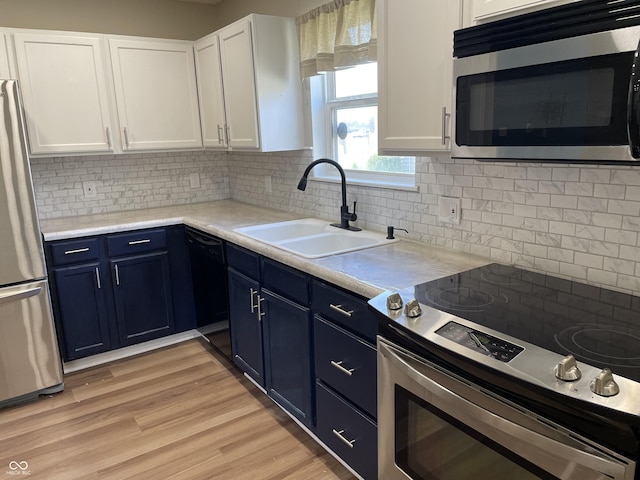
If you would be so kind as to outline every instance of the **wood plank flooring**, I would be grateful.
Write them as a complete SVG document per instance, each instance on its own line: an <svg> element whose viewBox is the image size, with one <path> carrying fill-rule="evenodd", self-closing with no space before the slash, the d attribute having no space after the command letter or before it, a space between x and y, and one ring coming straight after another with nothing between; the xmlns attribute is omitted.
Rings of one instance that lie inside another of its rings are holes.
<svg viewBox="0 0 640 480"><path fill-rule="evenodd" d="M0 478L27 478L50 480L123 480L127 479L188 480L228 479L273 480L295 479L308 480L350 480L355 478L238 371L225 357L199 339L186 342L142 355L66 375L64 392L32 402L0 410ZM28 471L13 470L8 466L14 462L28 462Z"/></svg>

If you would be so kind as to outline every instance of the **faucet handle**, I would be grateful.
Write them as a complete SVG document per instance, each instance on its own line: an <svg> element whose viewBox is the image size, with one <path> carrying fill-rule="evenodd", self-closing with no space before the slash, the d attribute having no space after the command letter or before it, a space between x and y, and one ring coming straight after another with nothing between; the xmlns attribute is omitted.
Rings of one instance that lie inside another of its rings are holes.
<svg viewBox="0 0 640 480"><path fill-rule="evenodd" d="M353 211L350 216L350 221L356 221L357 219L356 210L356 206L357 202L355 201L354 200L353 207Z"/></svg>

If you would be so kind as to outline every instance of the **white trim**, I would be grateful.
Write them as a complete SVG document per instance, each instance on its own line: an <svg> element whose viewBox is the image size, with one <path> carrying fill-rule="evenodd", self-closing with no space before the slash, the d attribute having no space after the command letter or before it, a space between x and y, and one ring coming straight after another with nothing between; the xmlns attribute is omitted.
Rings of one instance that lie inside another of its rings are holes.
<svg viewBox="0 0 640 480"><path fill-rule="evenodd" d="M397 174L385 172L375 172L369 171L363 172L351 170L346 170L345 175L347 179L347 185L363 186L405 191L420 192L419 186L415 185L415 175L411 174ZM320 165L315 169L319 170L309 177L309 181L314 181L330 183L341 183L341 178L337 175L326 174L324 168L323 170Z"/></svg>
<svg viewBox="0 0 640 480"><path fill-rule="evenodd" d="M66 374L105 364L113 361L118 360L154 350L179 343L202 336L197 330L190 330L188 331L149 341L139 344L121 348L107 352L68 362L63 364L63 372Z"/></svg>

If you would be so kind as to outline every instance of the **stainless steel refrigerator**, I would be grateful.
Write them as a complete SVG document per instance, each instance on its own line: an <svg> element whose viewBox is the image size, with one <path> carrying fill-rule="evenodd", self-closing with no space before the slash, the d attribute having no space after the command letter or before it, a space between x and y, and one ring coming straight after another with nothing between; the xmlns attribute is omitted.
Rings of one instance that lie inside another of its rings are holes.
<svg viewBox="0 0 640 480"><path fill-rule="evenodd" d="M62 370L51 310L50 297L44 259L42 242L37 216L18 86L16 80L0 80L0 407L28 399L42 393L62 390Z"/></svg>

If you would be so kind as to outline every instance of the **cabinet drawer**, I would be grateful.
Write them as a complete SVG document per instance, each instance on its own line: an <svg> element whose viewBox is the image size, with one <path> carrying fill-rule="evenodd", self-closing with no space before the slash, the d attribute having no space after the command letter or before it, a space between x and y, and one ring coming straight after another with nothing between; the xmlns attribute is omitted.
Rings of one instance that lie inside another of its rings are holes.
<svg viewBox="0 0 640 480"><path fill-rule="evenodd" d="M324 443L366 480L377 480L377 428L376 424L344 401L319 382L317 388L317 434L320 440Z"/></svg>
<svg viewBox="0 0 640 480"><path fill-rule="evenodd" d="M260 262L258 254L232 244L227 244L227 261L229 266L234 268L237 271L255 280L260 280Z"/></svg>
<svg viewBox="0 0 640 480"><path fill-rule="evenodd" d="M317 377L360 407L373 417L377 417L377 366L376 349L358 338L316 316L315 321L315 353L316 373Z"/></svg>
<svg viewBox="0 0 640 480"><path fill-rule="evenodd" d="M51 245L51 257L54 265L61 265L82 263L86 261L97 260L101 255L101 245L98 238L94 237L68 241L57 242Z"/></svg>
<svg viewBox="0 0 640 480"><path fill-rule="evenodd" d="M378 320L369 310L366 302L354 296L339 289L318 281L314 281L312 294L313 296L313 308L314 312L334 322L374 343L378 328Z"/></svg>
<svg viewBox="0 0 640 480"><path fill-rule="evenodd" d="M107 240L108 251L110 257L128 255L142 253L166 248L166 233L164 229L156 229L152 230L142 230L113 235L108 235Z"/></svg>
<svg viewBox="0 0 640 480"><path fill-rule="evenodd" d="M262 281L263 287L284 297L303 305L308 306L310 302L309 281L309 276L303 272L290 268L271 260L264 258L262 268Z"/></svg>

